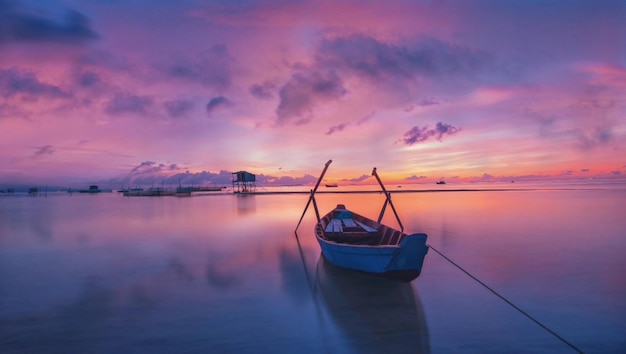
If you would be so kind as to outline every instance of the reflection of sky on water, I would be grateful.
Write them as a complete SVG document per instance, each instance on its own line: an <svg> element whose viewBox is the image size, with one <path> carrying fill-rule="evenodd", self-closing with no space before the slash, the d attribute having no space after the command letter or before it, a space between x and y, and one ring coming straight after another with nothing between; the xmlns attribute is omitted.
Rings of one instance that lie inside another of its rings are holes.
<svg viewBox="0 0 626 354"><path fill-rule="evenodd" d="M195 196L191 198L124 198L113 194L68 196L50 194L47 198L0 197L0 345L11 351L38 352L157 352L219 350L230 352L283 351L313 352L318 351L351 352L372 335L367 330L345 331L346 316L337 318L327 300L321 301L315 286L320 249L313 236L314 211L308 213L298 231L304 263L293 232L308 195L224 196ZM392 197L407 231L426 231L431 244L585 351L617 352L625 347L621 337L626 329L624 238L626 198L623 191L536 191L397 194ZM467 350L480 351L569 352L569 348L494 297L432 252L427 255L423 274L410 285L419 295L432 352ZM382 195L319 195L318 205L322 213L340 202L362 214L376 216L383 201ZM389 212L385 221L395 224Z"/></svg>

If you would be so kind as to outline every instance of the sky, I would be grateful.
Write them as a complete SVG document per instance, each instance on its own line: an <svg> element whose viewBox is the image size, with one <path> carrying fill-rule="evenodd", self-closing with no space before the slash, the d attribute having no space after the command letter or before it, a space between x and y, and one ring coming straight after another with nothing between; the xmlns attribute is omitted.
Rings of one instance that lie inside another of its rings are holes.
<svg viewBox="0 0 626 354"><path fill-rule="evenodd" d="M24 1L0 0L0 184L23 183L74 185L82 183L141 184L167 179L197 184L229 182L233 172L243 170L256 174L260 182L282 184L313 183L328 160L333 159L327 179L348 183L376 183L370 175L374 166L386 180L405 183L511 179L590 178L623 178L626 174L626 1L441 1L399 0L380 1L334 0L179 0L68 0Z"/></svg>

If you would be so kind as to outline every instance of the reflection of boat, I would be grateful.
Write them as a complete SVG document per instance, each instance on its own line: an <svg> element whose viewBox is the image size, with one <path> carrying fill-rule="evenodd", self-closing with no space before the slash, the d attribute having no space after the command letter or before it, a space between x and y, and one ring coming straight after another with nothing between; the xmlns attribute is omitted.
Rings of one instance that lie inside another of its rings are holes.
<svg viewBox="0 0 626 354"><path fill-rule="evenodd" d="M337 266L366 272L398 279L404 281L410 281L419 276L428 247L426 245L427 235L423 233L407 234L403 232L403 228L390 196L374 168L372 173L379 183L386 197L379 218L375 221L350 211L340 204L320 219L314 196L315 192L327 169L332 160L329 160L314 190L311 191L309 202L313 202L318 220L314 230L317 240L321 247L323 256ZM397 230L381 223L387 204L391 207L402 230Z"/></svg>
<svg viewBox="0 0 626 354"><path fill-rule="evenodd" d="M325 186L329 188L339 187L338 186L338 184L336 183L326 183Z"/></svg>
<svg viewBox="0 0 626 354"><path fill-rule="evenodd" d="M439 185L446 184L446 183L443 179L443 178L440 179L440 180L435 183L437 184L441 184Z"/></svg>
<svg viewBox="0 0 626 354"><path fill-rule="evenodd" d="M387 279L371 277L365 274L337 267L327 261L324 257L320 257L317 266L316 284L323 298L328 313L357 353L430 353L430 345L427 325L421 302L416 291L411 284L392 281Z"/></svg>

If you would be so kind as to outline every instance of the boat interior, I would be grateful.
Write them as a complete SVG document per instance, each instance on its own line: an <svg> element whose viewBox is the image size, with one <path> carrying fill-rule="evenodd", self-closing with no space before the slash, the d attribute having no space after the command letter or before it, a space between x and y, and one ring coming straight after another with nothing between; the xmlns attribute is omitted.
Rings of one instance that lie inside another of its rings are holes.
<svg viewBox="0 0 626 354"><path fill-rule="evenodd" d="M345 243L363 245L398 245L406 236L406 234L398 230L383 225L347 210L339 206L334 210L323 218L320 222L320 228L319 232L320 236L329 241L340 243Z"/></svg>

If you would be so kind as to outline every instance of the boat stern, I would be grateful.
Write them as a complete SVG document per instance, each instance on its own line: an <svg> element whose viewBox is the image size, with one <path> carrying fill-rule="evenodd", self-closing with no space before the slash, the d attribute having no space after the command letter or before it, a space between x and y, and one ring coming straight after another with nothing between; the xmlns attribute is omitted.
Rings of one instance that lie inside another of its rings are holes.
<svg viewBox="0 0 626 354"><path fill-rule="evenodd" d="M389 264L386 271L390 272L406 270L410 270L417 271L418 275L421 271L425 257L428 251L428 246L426 245L427 235L423 233L410 234L402 241L393 258Z"/></svg>

